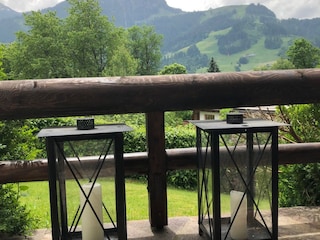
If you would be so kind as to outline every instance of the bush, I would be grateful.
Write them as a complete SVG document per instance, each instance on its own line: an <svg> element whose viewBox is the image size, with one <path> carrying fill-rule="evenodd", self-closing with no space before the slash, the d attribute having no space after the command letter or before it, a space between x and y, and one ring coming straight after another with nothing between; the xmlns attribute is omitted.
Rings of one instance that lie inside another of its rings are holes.
<svg viewBox="0 0 320 240"><path fill-rule="evenodd" d="M166 149L196 147L196 132L194 127L190 125L183 125L176 127L166 127ZM197 170L177 170L175 171L169 171L167 175L167 183L172 186L183 189L191 190L196 189L197 185Z"/></svg>
<svg viewBox="0 0 320 240"><path fill-rule="evenodd" d="M167 175L167 183L172 186L183 189L189 190L193 190L197 188L197 170L178 170L174 171L169 171Z"/></svg>
<svg viewBox="0 0 320 240"><path fill-rule="evenodd" d="M128 132L124 134L124 152L128 153L133 152L144 152L147 150L146 133L145 126L135 126L135 127L131 125L134 129L134 131Z"/></svg>
<svg viewBox="0 0 320 240"><path fill-rule="evenodd" d="M279 204L281 207L302 206L320 206L320 184L319 186L320 178L320 163L313 163L311 164L298 164L280 167L279 182Z"/></svg>
<svg viewBox="0 0 320 240"><path fill-rule="evenodd" d="M26 125L26 121L0 121L0 161L3 160L35 159L35 158L39 151L36 148L36 138L33 134L33 130L30 126ZM27 234L30 229L34 226L34 221L31 217L25 206L19 204L19 194L13 190L13 184L7 184L1 185L0 183L0 240L3 236L12 235L16 235Z"/></svg>
<svg viewBox="0 0 320 240"><path fill-rule="evenodd" d="M166 149L180 148L195 147L195 143L196 139L195 134L195 129L190 125L180 125L174 127L170 126L166 126L165 138L166 144ZM195 189L197 185L197 175L196 170L178 170L176 171L169 171L167 175L167 181L169 185L179 188L184 189ZM130 126L134 128L134 131L125 134L125 139L124 152L142 152L147 150L147 146L146 133L145 126ZM146 181L146 176L136 175L134 176L129 176L132 178ZM173 117L169 117L169 121L171 121Z"/></svg>
<svg viewBox="0 0 320 240"><path fill-rule="evenodd" d="M33 227L35 223L35 219L31 218L29 212L26 210L26 206L20 205L19 200L19 195L13 188L12 184L5 184L0 186L0 240L5 236L9 235L18 235L27 234Z"/></svg>
<svg viewBox="0 0 320 240"><path fill-rule="evenodd" d="M299 205L310 206L320 206L320 163L313 163L309 164L295 164L291 166L280 166L281 171L279 177L279 200L280 206L295 206ZM290 129L285 136L286 139L289 139L293 142L318 142L320 139L320 130L319 126L320 112L320 104L301 104L299 105L291 105L284 107L283 106L279 108L279 114L282 119L287 121L290 125Z"/></svg>
<svg viewBox="0 0 320 240"><path fill-rule="evenodd" d="M239 59L239 63L242 64L248 64L249 62L248 58L246 57L240 57Z"/></svg>

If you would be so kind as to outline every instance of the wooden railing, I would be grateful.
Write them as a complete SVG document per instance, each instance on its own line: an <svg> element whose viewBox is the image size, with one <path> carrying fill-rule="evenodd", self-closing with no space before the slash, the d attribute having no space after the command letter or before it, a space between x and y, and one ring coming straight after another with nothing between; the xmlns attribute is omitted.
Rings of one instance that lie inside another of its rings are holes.
<svg viewBox="0 0 320 240"><path fill-rule="evenodd" d="M48 181L47 160L45 159L37 159L39 160L27 161L4 161L0 162L0 184L7 183L41 181ZM320 143L301 143L297 144L280 144L278 158L279 165L295 164L304 163L302 164L320 162ZM166 149L166 154L167 170L196 169L197 165L196 160L196 148L183 148L179 149ZM144 174L148 174L148 162L149 160L147 152L139 152L135 153L124 153L125 171L126 176ZM81 168L86 169L86 166L95 165L98 158L98 155L82 158ZM110 170L114 167L106 165L101 171L100 176L109 176ZM77 159L70 159L69 162L74 166L79 164ZM66 174L66 178L73 178L72 173L68 172Z"/></svg>
<svg viewBox="0 0 320 240"><path fill-rule="evenodd" d="M164 111L220 108L233 107L315 103L320 103L320 69L304 69L296 70L229 73L195 74L156 76L97 78L85 78L34 80L0 81L0 119L20 119L65 116L95 115L121 113L146 113L147 121L148 152L139 154L134 157L129 155L125 156L127 168L136 171L148 169L149 180L148 184L150 213L150 222L152 227L162 227L167 224L166 170L171 169L194 167L195 154L194 149L176 150L166 150L164 142ZM281 146L279 160L285 163L290 163L293 158L295 163L302 162L319 162L319 144ZM15 164L0 163L0 176L7 176L7 182L11 176L22 166L27 168L31 165L46 168L46 164L42 162ZM7 170L11 174L4 174ZM41 179L47 179L44 175Z"/></svg>
<svg viewBox="0 0 320 240"><path fill-rule="evenodd" d="M320 69L306 69L304 70L294 70L251 72L178 75L98 78L51 79L45 80L0 81L0 119L19 119L45 117L91 115L121 113L136 113L161 112L175 110L201 109L268 105L302 103L320 103Z"/></svg>

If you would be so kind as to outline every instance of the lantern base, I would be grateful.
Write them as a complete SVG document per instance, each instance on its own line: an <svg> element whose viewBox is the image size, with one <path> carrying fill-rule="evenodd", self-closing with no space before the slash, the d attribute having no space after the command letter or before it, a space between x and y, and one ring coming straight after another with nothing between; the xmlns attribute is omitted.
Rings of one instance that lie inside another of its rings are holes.
<svg viewBox="0 0 320 240"><path fill-rule="evenodd" d="M107 228L109 229L104 229L104 240L111 239L118 239L117 229L115 228ZM78 231L74 232L71 233L71 232L68 233L68 237L73 240L82 240L82 233L81 231Z"/></svg>
<svg viewBox="0 0 320 240"><path fill-rule="evenodd" d="M272 233L270 233L258 220L254 219L250 225L248 223L248 235L246 239L251 240L262 240L275 239L272 237ZM230 231L229 234L228 232L230 225L230 217L226 217L221 219L221 239L229 240L233 240L230 235ZM208 218L202 221L202 222L199 226L199 233L200 235L204 235L209 239L217 239L215 238L215 234L213 231L213 236L210 236L210 232L207 230L210 229ZM210 219L210 222L212 223L215 221L212 219ZM226 238L227 233L228 235Z"/></svg>

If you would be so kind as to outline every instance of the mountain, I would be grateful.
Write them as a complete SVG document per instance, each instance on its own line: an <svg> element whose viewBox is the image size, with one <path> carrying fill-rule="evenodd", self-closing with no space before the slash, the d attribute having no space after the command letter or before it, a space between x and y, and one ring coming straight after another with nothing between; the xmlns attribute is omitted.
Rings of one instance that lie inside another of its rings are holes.
<svg viewBox="0 0 320 240"><path fill-rule="evenodd" d="M320 28L318 27L320 23L320 18L305 20L292 19L282 20L277 19L275 14L263 5L249 4L251 5L229 6L201 12L185 13L160 19L156 19L149 24L156 26L155 27L157 31L165 36L163 50L164 57L163 61L163 65L167 65L175 62L186 65L188 72L206 72L211 57L214 57L221 71L241 71L250 70L262 65L268 65L277 59L284 56L288 48L296 38L302 37L307 39L320 48Z"/></svg>
<svg viewBox="0 0 320 240"><path fill-rule="evenodd" d="M102 9L102 14L106 15L110 20L114 21L117 26L128 27L138 24L147 24L154 19L161 17L167 17L182 13L182 11L168 6L165 0L98 0ZM16 31L25 29L23 26L23 16L21 13L17 13L12 10L2 16L1 5L7 10L11 10L0 3L0 42L8 43L14 40ZM53 7L42 10L42 12L55 11L59 17L63 18L67 16L68 12L69 4L66 0Z"/></svg>
<svg viewBox="0 0 320 240"><path fill-rule="evenodd" d="M23 29L23 18L21 13L19 13L0 3L0 42L6 43L11 42L15 40L15 35L14 33L22 29Z"/></svg>
<svg viewBox="0 0 320 240"><path fill-rule="evenodd" d="M274 13L263 5L257 4L230 6L198 12L185 12L168 6L165 0L99 0L103 13L118 26L127 28L133 25L145 24L154 26L157 33L161 34L165 37L162 49L163 57L163 65L177 62L186 66L188 72L205 71L209 63L209 59L213 57L222 71L237 71L250 70L259 65L269 64L283 55L294 39L302 36L320 47L320 18L303 20L295 19L279 20ZM0 42L9 42L14 40L16 31L26 29L23 25L24 20L22 15L0 5ZM42 11L54 11L62 18L67 16L68 2L63 2L53 7ZM7 12L6 18L2 11Z"/></svg>
<svg viewBox="0 0 320 240"><path fill-rule="evenodd" d="M1 3L0 4L0 20L8 18L17 17L15 16L20 16L21 14L13 10L6 6Z"/></svg>
<svg viewBox="0 0 320 240"><path fill-rule="evenodd" d="M102 14L108 16L110 20L114 20L116 26L129 27L136 24L142 24L150 21L157 18L162 17L167 17L181 13L183 12L179 9L172 8L168 6L165 0L103 0L99 0L100 5L102 10ZM69 6L68 2L65 1L60 3L54 7L46 9L45 11L51 10L52 11L56 11L59 17L66 17L68 13L67 10Z"/></svg>

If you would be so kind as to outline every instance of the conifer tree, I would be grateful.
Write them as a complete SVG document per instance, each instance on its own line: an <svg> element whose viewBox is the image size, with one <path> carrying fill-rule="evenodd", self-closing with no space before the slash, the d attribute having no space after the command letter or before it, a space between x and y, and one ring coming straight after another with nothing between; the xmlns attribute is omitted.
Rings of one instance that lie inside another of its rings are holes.
<svg viewBox="0 0 320 240"><path fill-rule="evenodd" d="M209 67L207 71L208 72L220 72L220 70L218 66L213 57L212 57L210 61Z"/></svg>

